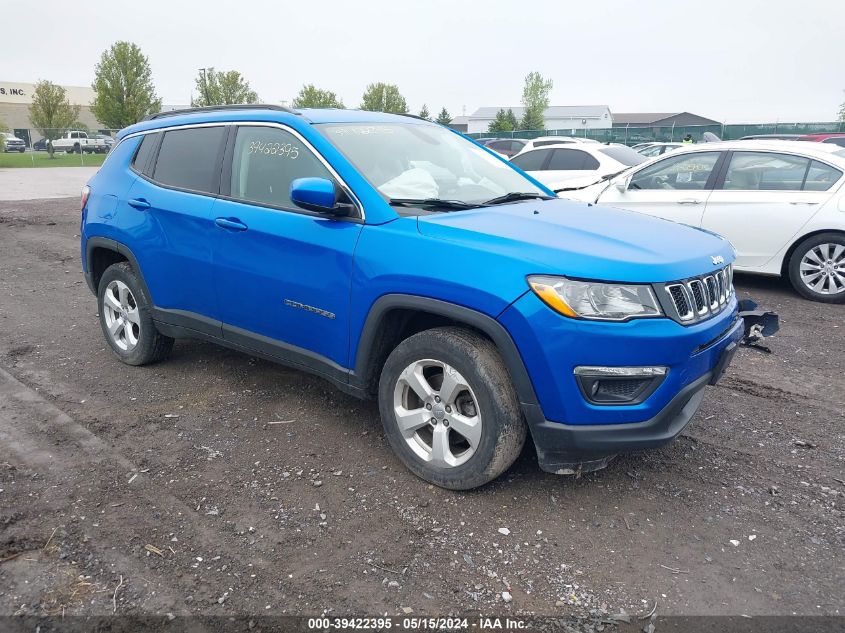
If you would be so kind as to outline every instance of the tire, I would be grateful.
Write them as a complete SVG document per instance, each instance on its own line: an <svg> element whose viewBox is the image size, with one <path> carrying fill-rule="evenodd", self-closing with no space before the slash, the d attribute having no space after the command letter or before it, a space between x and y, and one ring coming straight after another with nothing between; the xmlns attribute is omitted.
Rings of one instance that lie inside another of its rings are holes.
<svg viewBox="0 0 845 633"><path fill-rule="evenodd" d="M790 258L788 265L788 272L791 283L797 292L808 299L819 302L838 304L845 304L845 233L828 232L812 236L801 242L795 249ZM813 288L817 283L819 288Z"/></svg>
<svg viewBox="0 0 845 633"><path fill-rule="evenodd" d="M25 149L21 149L20 148L19 153L24 153L25 151Z"/></svg>
<svg viewBox="0 0 845 633"><path fill-rule="evenodd" d="M102 275L98 289L98 303L100 323L105 339L122 362L131 365L138 366L160 361L168 355L172 348L174 340L159 333L154 324L150 310L150 302L136 273L128 262L120 262L109 267Z"/></svg>
<svg viewBox="0 0 845 633"><path fill-rule="evenodd" d="M394 452L411 471L425 481L451 490L468 490L488 483L504 472L520 454L526 438L526 427L517 395L505 365L492 342L470 330L458 327L442 327L421 332L406 339L391 352L382 370L379 383L379 407L386 436ZM442 384L446 376L450 382Z"/></svg>

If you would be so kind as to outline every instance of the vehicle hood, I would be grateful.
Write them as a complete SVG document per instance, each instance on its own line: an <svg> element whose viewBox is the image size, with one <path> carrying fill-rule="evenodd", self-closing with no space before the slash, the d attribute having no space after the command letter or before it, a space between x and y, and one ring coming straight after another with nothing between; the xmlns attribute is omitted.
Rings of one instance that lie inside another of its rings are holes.
<svg viewBox="0 0 845 633"><path fill-rule="evenodd" d="M418 230L425 236L453 242L457 245L496 253L511 260L502 264L520 267L521 274L558 274L578 278L631 282L666 282L711 272L734 260L735 253L728 240L707 231L633 212L559 199L530 201L456 212L427 215L418 217Z"/></svg>

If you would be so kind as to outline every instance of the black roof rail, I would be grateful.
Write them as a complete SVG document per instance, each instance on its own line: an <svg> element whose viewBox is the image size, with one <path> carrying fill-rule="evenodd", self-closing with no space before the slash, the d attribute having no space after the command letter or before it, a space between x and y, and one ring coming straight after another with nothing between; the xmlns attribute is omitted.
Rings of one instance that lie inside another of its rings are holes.
<svg viewBox="0 0 845 633"><path fill-rule="evenodd" d="M434 122L429 119L427 119L418 115L417 115L405 112L407 113L394 113L396 114L407 117L425 121L430 122Z"/></svg>
<svg viewBox="0 0 845 633"><path fill-rule="evenodd" d="M299 115L299 112L285 106L270 104L233 104L229 105L219 105L187 108L168 111L164 111L148 115L143 120L145 121L193 113L235 110L271 110L284 112Z"/></svg>

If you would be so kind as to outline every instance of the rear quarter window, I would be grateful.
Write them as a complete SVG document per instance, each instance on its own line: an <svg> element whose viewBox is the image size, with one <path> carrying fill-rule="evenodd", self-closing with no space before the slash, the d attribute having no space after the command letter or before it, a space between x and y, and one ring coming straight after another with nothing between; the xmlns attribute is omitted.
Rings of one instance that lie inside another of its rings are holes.
<svg viewBox="0 0 845 633"><path fill-rule="evenodd" d="M152 133L144 135L131 161L130 166L133 170L139 173L144 173L149 163L150 158L154 149L157 138L157 134Z"/></svg>

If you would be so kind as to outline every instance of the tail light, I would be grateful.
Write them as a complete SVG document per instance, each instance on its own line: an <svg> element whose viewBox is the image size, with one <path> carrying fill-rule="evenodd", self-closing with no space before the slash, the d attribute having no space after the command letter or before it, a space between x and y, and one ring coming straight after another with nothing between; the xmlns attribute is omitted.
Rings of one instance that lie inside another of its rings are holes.
<svg viewBox="0 0 845 633"><path fill-rule="evenodd" d="M82 188L81 197L81 211L84 210L89 198L90 192L90 187L86 185Z"/></svg>

